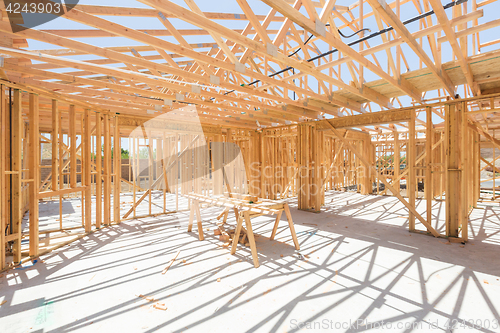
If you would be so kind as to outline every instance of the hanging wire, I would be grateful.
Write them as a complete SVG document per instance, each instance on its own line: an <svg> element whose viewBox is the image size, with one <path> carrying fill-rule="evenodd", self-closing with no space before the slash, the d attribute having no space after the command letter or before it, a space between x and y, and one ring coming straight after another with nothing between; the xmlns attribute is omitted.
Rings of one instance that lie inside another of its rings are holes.
<svg viewBox="0 0 500 333"><path fill-rule="evenodd" d="M395 29L391 26L369 35L356 40L346 45L353 46L360 43L393 30ZM434 14L434 10L429 10L431 11L426 12L407 20L402 22L403 25L406 25L410 23L414 22L431 15ZM338 52L338 49L334 49L306 60L307 62L311 62L322 58L328 55ZM449 3L443 6L443 9L447 9L466 2L469 0L457 0ZM288 71L293 69L292 65L281 70L273 73L267 76L270 78ZM256 80L246 85L246 86L250 86L262 81ZM236 90L231 90L223 94L226 95ZM311 35L308 39L304 44L304 45L311 39L313 35ZM288 56L288 57L295 54L299 51L298 50Z"/></svg>
<svg viewBox="0 0 500 333"><path fill-rule="evenodd" d="M342 37L346 38L350 38L358 34L363 31L366 31L371 32L371 29L367 28L363 28L365 29L361 29L357 31L352 34L347 36L345 35L338 29L337 30Z"/></svg>

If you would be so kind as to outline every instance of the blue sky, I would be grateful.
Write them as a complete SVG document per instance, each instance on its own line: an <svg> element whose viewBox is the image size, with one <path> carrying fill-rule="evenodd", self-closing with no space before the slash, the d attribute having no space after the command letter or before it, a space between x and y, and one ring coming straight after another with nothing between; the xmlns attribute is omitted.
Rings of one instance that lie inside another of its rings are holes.
<svg viewBox="0 0 500 333"><path fill-rule="evenodd" d="M140 18L105 16L106 19L136 29L165 29L161 22L154 18ZM196 0L197 5L205 12L237 13L244 14L235 0L218 1ZM137 42L116 36L115 38L97 38L93 39L83 38L78 40L94 45L103 47L112 46L131 46L142 45ZM141 3L133 0L80 0L80 4L149 8ZM41 29L90 29L86 26L60 17L36 28ZM500 18L500 5L497 1L481 8L484 10L484 16L479 19L479 24ZM415 70L419 68L418 58L409 47L403 44L403 50L410 65L410 70ZM270 8L265 4L257 0L248 0L249 4L256 14L266 15ZM497 39L500 34L500 28L494 28L480 33L481 43ZM402 6L401 16L403 20L419 15L413 4L409 3ZM246 25L247 21L237 21L221 20L217 22L232 29L243 29ZM185 36L186 40L190 43L214 42L210 36ZM60 47L35 41L29 40L30 49L52 49ZM178 19L169 19L177 29L199 28ZM451 60L451 49L448 42L442 44L443 62ZM375 21L372 17L364 21L364 27L370 28L374 32L379 30ZM383 68L387 68L387 60L385 52L378 52L377 56ZM351 79L345 64L342 69L342 77L347 84ZM330 50L325 43L319 41L315 43L321 52ZM369 82L379 78L365 70L365 80ZM85 55L72 57L76 59L85 60L95 59L99 57ZM379 36L369 41L371 46L377 45L383 42ZM418 29L418 23L412 23L406 26L412 33ZM345 6L352 5L353 1L338 0L336 4ZM268 29L279 29L281 22L273 22ZM499 44L483 49L483 52L499 49ZM400 98L406 107L410 102L410 98ZM467 4L468 12L472 11L472 0L468 0ZM174 37L159 37L168 41L176 43ZM176 3L187 8L183 0L172 0ZM424 48L430 54L428 42L424 39ZM427 93L426 98L438 96L435 92ZM343 40L347 43L357 39L357 36ZM122 147L128 150L128 141L124 140ZM435 115L433 122L441 122L440 118ZM472 45L472 37L468 36L469 47ZM463 94L463 87L458 87L458 93ZM372 10L365 4L365 13ZM437 24L436 17L432 16L433 24ZM345 34L351 34L352 30L346 29ZM358 13L356 8L352 13L357 17ZM447 12L450 18L452 10L448 8ZM335 23L340 26L341 22L336 18ZM374 111L380 110L378 106L374 106ZM420 118L425 119L425 114L422 113ZM62 69L63 73L72 69ZM450 1L442 1L444 5ZM395 49L392 54L395 58ZM306 11L301 11L307 16ZM469 21L468 27L472 26Z"/></svg>
<svg viewBox="0 0 500 333"><path fill-rule="evenodd" d="M164 29L163 25L155 18L138 18L105 16L108 20L137 29ZM197 5L204 11L211 12L234 13L243 13L236 1L218 1L196 0ZM83 38L78 40L98 46L129 46L142 45L137 42L116 36L115 38L97 38L93 39ZM80 4L150 8L134 0L80 0ZM60 17L37 28L42 29L90 29L86 26ZM484 16L479 19L479 24L499 18L500 8L498 1L483 7ZM407 58L411 70L419 69L419 60L409 47L403 44L402 49ZM249 4L256 14L266 15L270 9L267 5L257 0L248 0ZM412 3L403 4L401 15L403 20L419 15ZM480 33L481 43L496 39L496 37L500 32L500 28L495 28ZM221 20L217 22L232 29L243 29L246 25L246 21L237 21ZM210 36L185 36L186 41L192 43L214 42ZM177 29L199 28L178 19L169 19ZM451 49L448 42L442 44L443 62L451 61ZM30 49L40 49L57 48L59 47L29 40ZM373 16L365 21L364 26L371 29L373 33L379 30ZM383 68L387 69L387 60L385 52L377 52L377 57ZM345 65L342 67L342 77L347 84L352 79ZM328 45L318 40L316 44L320 51L325 52L329 50ZM369 82L379 78L365 70L365 80ZM371 46L381 44L382 40L379 36L369 41ZM418 29L418 22L406 25L412 33ZM354 3L353 1L338 0L336 4L348 6ZM98 58L93 56L78 56L74 59L87 60ZM281 22L273 22L269 29L279 29ZM483 52L498 49L500 44L483 49ZM176 43L174 37L159 37L168 41ZM424 49L430 54L428 43L424 38ZM183 0L173 0L178 4L187 8ZM469 13L472 8L472 0L468 0L467 5ZM357 36L343 40L347 43L357 39ZM402 97L403 104L409 105L410 100ZM427 93L426 98L437 96L437 94ZM472 46L472 35L468 39L470 49ZM433 23L437 25L436 16L432 15ZM372 10L365 4L365 13ZM463 88L459 87L458 93L463 95ZM357 9L353 9L353 14L358 17ZM451 18L452 8L446 11ZM344 33L351 34L352 30L346 29ZM341 23L337 18L336 23L340 27ZM450 1L441 1L444 5ZM374 111L380 109L375 105ZM392 54L395 58L395 47ZM308 82L314 82L313 78ZM310 84L314 87L318 84ZM470 21L468 27L472 26ZM370 56L369 60L374 61ZM301 11L306 15L306 11ZM359 48L355 45L354 49Z"/></svg>

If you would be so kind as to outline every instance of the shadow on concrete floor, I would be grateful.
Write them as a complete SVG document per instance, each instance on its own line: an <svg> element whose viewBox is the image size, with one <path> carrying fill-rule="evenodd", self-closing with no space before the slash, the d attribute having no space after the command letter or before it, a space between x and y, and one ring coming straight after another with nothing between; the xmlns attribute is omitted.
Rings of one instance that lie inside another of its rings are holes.
<svg viewBox="0 0 500 333"><path fill-rule="evenodd" d="M285 221L281 222L275 242L268 240L273 224L273 218L259 217L254 224L261 267L254 269L249 248L239 246L235 256L231 256L211 230L215 226L214 217L222 210L215 208L202 209L205 241L198 241L196 226L191 234L186 231L187 213L126 221L120 225L104 229L42 258L43 262L18 270L12 270L1 279L0 300L8 300L0 309L0 326L12 328L12 332L35 330L46 332L109 332L113 331L172 332L295 332L309 324L313 331L360 332L365 331L430 332L436 324L436 330L449 332L451 326L468 331L498 332L500 298L499 219L500 207L487 207L473 211L470 224L471 241L463 247L459 244L446 244L446 240L422 235L410 234L407 230L407 212L397 200L391 197L377 197L346 193L328 192L323 212L316 214L296 210L296 199L289 200L301 247L299 256L295 250ZM142 298L140 294L150 296L167 306L167 311L158 310ZM179 249L181 255L164 276L160 273ZM441 216L442 208L437 203L433 210L437 217ZM425 202L418 207L425 209Z"/></svg>

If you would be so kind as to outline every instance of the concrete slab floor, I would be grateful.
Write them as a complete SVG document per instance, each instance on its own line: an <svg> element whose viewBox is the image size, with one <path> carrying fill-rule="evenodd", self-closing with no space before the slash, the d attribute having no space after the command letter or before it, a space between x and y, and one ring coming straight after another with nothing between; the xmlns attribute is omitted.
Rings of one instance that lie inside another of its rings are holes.
<svg viewBox="0 0 500 333"><path fill-rule="evenodd" d="M301 251L295 251L284 216L275 241L268 240L274 220L268 216L253 220L261 267L253 268L249 248L240 245L233 257L213 233L215 218L222 208L202 208L205 241L198 241L196 226L191 234L187 232L188 213L184 212L166 216L125 221L120 225L106 228L42 257L42 261L1 274L0 283L0 315L0 332L308 332L500 332L500 206L484 206L472 212L470 226L471 241L464 246L428 236L411 234L407 231L407 212L394 197L363 196L353 193L328 192L326 205L320 214L297 211L295 199L289 201L301 247ZM181 253L165 275L160 274L179 249ZM435 216L441 216L441 203L435 203ZM157 303L165 303L166 310L154 308ZM230 223L234 224L234 216L230 216Z"/></svg>

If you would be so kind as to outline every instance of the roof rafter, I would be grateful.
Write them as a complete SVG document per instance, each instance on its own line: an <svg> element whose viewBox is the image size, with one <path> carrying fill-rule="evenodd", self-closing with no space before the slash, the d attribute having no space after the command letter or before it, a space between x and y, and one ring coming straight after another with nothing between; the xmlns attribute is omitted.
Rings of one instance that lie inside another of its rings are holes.
<svg viewBox="0 0 500 333"><path fill-rule="evenodd" d="M407 44L425 64L442 84L443 86L454 99L455 97L455 88L447 74L441 68L437 68L433 62L411 34L408 30L397 17L393 11L386 4L385 0L367 0L374 10L378 11L385 21L391 25L400 35Z"/></svg>

